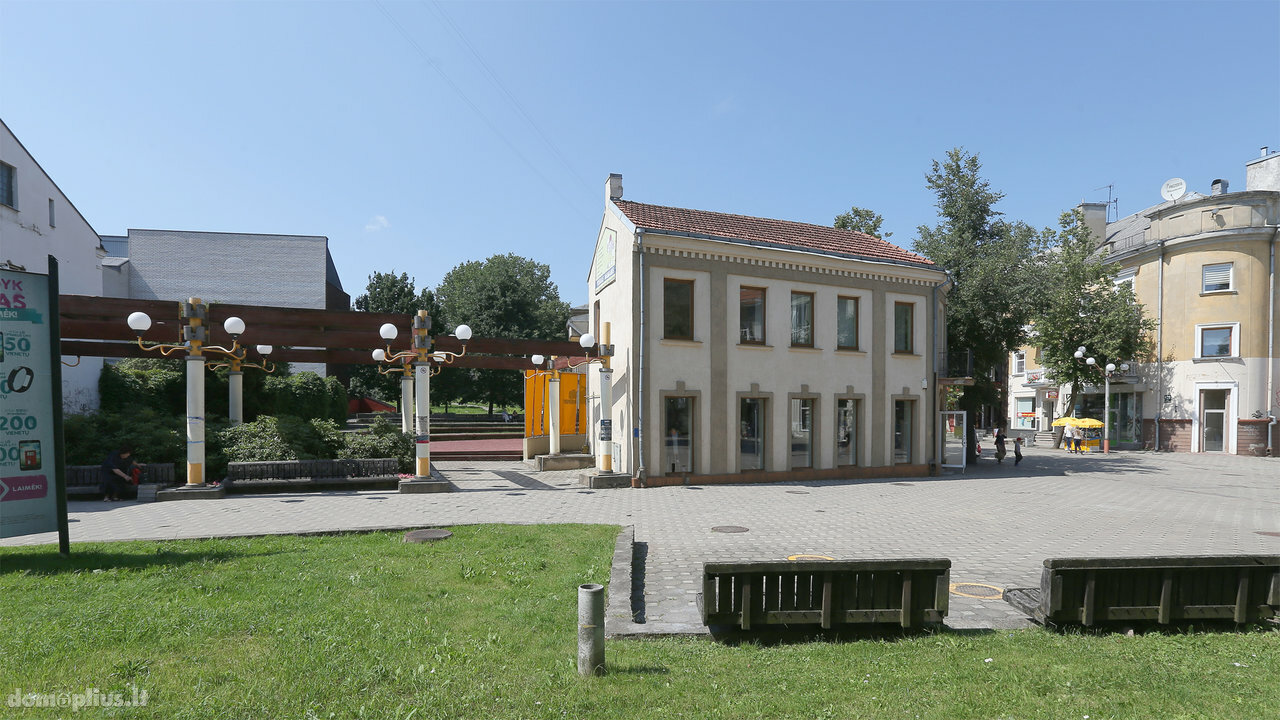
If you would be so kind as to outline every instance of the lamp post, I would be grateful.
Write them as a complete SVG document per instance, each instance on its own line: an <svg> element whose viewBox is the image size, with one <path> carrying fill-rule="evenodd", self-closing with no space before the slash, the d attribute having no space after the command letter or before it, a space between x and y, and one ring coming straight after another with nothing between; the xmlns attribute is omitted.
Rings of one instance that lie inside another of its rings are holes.
<svg viewBox="0 0 1280 720"><path fill-rule="evenodd" d="M1117 368L1121 372L1126 372L1130 369L1128 363L1123 363L1117 367L1114 363L1107 363L1105 368L1099 368L1094 357L1085 357L1087 351L1084 346L1079 346L1073 357L1079 360L1083 359L1088 366L1099 370L1104 376L1104 417L1103 454L1109 454L1110 391L1109 386L1112 375L1116 374Z"/></svg>
<svg viewBox="0 0 1280 720"><path fill-rule="evenodd" d="M471 338L471 329L465 323L456 327L454 335L464 343L462 353L432 352L433 341L428 333L431 327L431 319L425 310L420 310L414 318L412 330L412 350L399 353L393 352L389 344L399 335L395 324L387 323L380 327L379 334L388 344L380 361L391 362L403 361L407 364L411 360L413 367L415 417L415 467L416 481L430 481L429 417L430 411L429 382L433 372L431 363L448 364L466 353L465 342ZM402 403L404 398L405 383L402 379ZM376 352L373 358L378 359Z"/></svg>
<svg viewBox="0 0 1280 720"><path fill-rule="evenodd" d="M598 358L586 362L599 362L601 417L598 437L600 444L599 470L603 473L613 473L612 438L612 370L609 360L613 354L613 347L610 343L611 324L605 321L602 328L602 338ZM586 333L579 340L579 345L588 350L596 345L596 338L590 333Z"/></svg>
<svg viewBox="0 0 1280 720"><path fill-rule="evenodd" d="M229 405L228 414L231 424L235 426L243 423L243 368L257 368L269 373L274 372L274 363L268 368L266 359L273 351L273 346L260 344L254 347L263 360L258 363L246 362L247 348L239 348L237 352L228 355L228 361L210 365L210 370L225 367L231 368L228 376L229 390ZM239 317L230 317L224 323L224 329L235 338L244 332L245 324ZM233 351L237 348L233 342Z"/></svg>
<svg viewBox="0 0 1280 720"><path fill-rule="evenodd" d="M127 317L128 326L137 333L139 347L146 351L158 351L165 357L180 351L186 351L187 419L187 481L185 489L200 489L205 487L205 398L204 375L206 354L219 355L243 361L246 352L238 343L238 338L245 330L245 323L239 317L231 317L224 321L224 329L233 339L231 348L208 345L208 329L206 325L209 307L198 298L191 298L182 305L181 315L187 322L183 328L179 343L168 344L160 343L149 345L143 343L142 336L152 325L152 319L144 312L134 312Z"/></svg>

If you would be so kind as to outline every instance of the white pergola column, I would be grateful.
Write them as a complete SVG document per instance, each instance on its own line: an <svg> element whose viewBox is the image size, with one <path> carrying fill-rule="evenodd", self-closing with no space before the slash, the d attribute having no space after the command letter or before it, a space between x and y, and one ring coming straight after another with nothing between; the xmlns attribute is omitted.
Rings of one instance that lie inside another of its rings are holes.
<svg viewBox="0 0 1280 720"><path fill-rule="evenodd" d="M243 372L239 370L231 370L228 377L229 381L229 419L232 426L243 424Z"/></svg>
<svg viewBox="0 0 1280 720"><path fill-rule="evenodd" d="M418 480L426 480L430 479L429 415L430 411L429 384L431 369L429 362L414 362L414 386L416 429L415 446L416 476Z"/></svg>
<svg viewBox="0 0 1280 720"><path fill-rule="evenodd" d="M413 432L414 428L414 387L413 376L411 372L403 372L400 383L401 389L401 408L402 432L409 434Z"/></svg>
<svg viewBox="0 0 1280 720"><path fill-rule="evenodd" d="M203 354L189 354L186 361L187 399L187 486L202 486L206 483L204 477L205 463L205 391L204 378L205 360Z"/></svg>

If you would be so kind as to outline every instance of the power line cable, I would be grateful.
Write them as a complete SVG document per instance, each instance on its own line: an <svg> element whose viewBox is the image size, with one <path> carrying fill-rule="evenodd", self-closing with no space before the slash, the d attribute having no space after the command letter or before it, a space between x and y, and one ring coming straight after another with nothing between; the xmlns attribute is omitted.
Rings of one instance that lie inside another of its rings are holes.
<svg viewBox="0 0 1280 720"><path fill-rule="evenodd" d="M575 213L582 210L543 174L496 126L452 79L424 50L421 46L393 16L389 13L380 0L372 0L383 14L426 63L430 65L448 84L459 96L511 150L547 187L555 192Z"/></svg>
<svg viewBox="0 0 1280 720"><path fill-rule="evenodd" d="M553 141L546 135L538 124L497 75L493 69L474 46L437 0L432 0L432 4L437 12L470 51L495 85L499 88L509 101L560 161L569 172L589 194L592 188L575 170Z"/></svg>

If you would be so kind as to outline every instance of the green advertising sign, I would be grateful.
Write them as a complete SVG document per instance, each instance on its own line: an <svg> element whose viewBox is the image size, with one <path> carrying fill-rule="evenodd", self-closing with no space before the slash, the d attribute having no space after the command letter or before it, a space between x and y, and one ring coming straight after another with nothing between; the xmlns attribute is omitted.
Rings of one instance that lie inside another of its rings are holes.
<svg viewBox="0 0 1280 720"><path fill-rule="evenodd" d="M58 335L56 262L51 259L49 276L0 268L0 538L66 530L61 461L61 383L60 358L53 345Z"/></svg>

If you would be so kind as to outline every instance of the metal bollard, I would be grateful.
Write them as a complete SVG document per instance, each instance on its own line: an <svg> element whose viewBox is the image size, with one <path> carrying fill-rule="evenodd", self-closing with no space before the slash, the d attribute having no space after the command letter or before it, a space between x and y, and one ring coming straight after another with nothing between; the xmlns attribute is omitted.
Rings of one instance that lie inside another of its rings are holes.
<svg viewBox="0 0 1280 720"><path fill-rule="evenodd" d="M604 587L599 584L581 584L578 589L578 643L577 662L579 674L584 676L603 675L605 671L604 644Z"/></svg>

